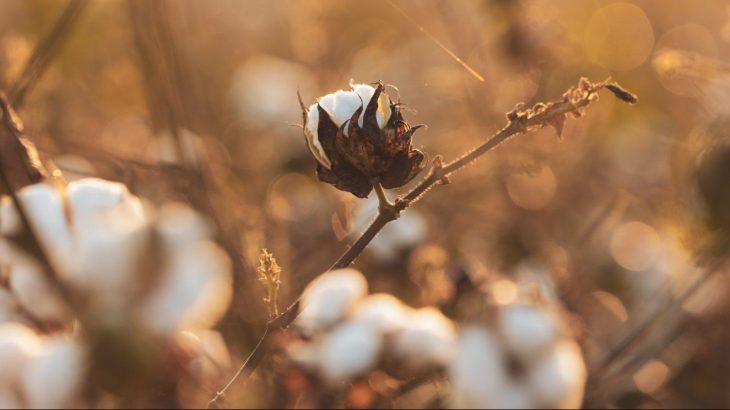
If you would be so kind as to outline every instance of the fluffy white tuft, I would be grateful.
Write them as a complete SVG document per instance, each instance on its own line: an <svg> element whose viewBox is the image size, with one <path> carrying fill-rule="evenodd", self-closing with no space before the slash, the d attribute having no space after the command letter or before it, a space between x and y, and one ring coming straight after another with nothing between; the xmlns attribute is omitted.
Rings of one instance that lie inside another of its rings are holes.
<svg viewBox="0 0 730 410"><path fill-rule="evenodd" d="M414 311L409 315L404 327L394 334L392 352L395 358L403 363L403 365L414 370L422 370L447 365L454 353L455 339L455 331L453 323L435 308L425 307Z"/></svg>
<svg viewBox="0 0 730 410"><path fill-rule="evenodd" d="M295 323L298 328L305 333L312 334L331 327L346 317L360 300L367 294L367 281L359 271L347 268L327 272L314 279L305 289L302 295L302 310Z"/></svg>
<svg viewBox="0 0 730 410"><path fill-rule="evenodd" d="M505 367L505 359L498 339L486 328L475 326L464 328L460 333L456 348L456 353L449 367L449 374L452 387L452 404L454 408L495 408L509 382Z"/></svg>
<svg viewBox="0 0 730 410"><path fill-rule="evenodd" d="M364 323L351 322L342 324L333 329L326 337L320 351L320 368L324 376L329 382L334 383L347 380L366 373L377 365L383 342L381 334L376 328Z"/></svg>

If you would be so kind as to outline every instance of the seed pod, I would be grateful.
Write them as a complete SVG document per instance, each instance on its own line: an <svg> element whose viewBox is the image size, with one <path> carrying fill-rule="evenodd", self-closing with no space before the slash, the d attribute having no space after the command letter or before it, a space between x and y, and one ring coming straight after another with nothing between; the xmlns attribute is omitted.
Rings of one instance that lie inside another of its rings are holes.
<svg viewBox="0 0 730 410"><path fill-rule="evenodd" d="M379 183L385 188L394 188L402 186L414 178L423 168L424 154L418 150L412 148L411 138L420 125L410 127L404 120L400 111L400 105L391 101L382 84L378 83L376 87L364 84L352 84L352 91L339 91L322 97L308 108L300 101L303 112L305 138L308 147L317 161L317 172L319 179L333 185L338 189L349 192L360 198L367 197L374 183Z"/></svg>

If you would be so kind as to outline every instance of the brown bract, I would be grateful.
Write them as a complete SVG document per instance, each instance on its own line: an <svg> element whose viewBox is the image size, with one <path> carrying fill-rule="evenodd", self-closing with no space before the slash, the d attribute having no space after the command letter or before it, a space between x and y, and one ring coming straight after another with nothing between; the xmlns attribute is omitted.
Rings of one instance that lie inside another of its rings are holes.
<svg viewBox="0 0 730 410"><path fill-rule="evenodd" d="M414 178L423 168L424 153L412 148L411 140L414 133L421 125L411 127L404 121L398 103L393 103L387 95L382 84L378 84L372 97L366 107L361 106L352 114L351 118L338 127L328 112L318 104L319 118L317 129L317 136L326 156L330 161L330 168L317 161L317 174L319 179L334 186L338 189L349 192L360 198L366 198L376 182L389 189L402 186ZM379 126L377 121L378 101L385 95L390 106L391 114L383 128ZM307 108L301 103L306 129L308 114ZM357 123L364 109L363 126Z"/></svg>

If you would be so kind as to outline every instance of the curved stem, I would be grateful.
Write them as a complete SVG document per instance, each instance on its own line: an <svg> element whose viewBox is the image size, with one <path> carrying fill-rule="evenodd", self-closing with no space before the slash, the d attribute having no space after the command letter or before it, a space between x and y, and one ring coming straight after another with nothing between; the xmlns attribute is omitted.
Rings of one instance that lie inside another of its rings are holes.
<svg viewBox="0 0 730 410"><path fill-rule="evenodd" d="M344 268L350 265L384 226L388 223L398 218L400 213L422 197L433 186L447 177L493 149L514 135L536 130L548 125L555 126L559 134L567 114L572 114L577 117L582 115L582 109L597 99L597 92L606 87L616 95L615 88L633 96L632 102L618 95L616 96L630 103L636 102L635 97L616 84L608 81L592 83L582 77L577 87L572 87L564 93L562 99L544 104L540 103L526 110L522 104L518 104L513 111L507 114L508 124L486 141L452 162L442 166L440 156L427 174L411 191L396 199L394 204L388 201L382 188L378 183L373 184L380 204L377 216L363 233L347 251L331 266L329 270ZM218 406L218 402L236 379L242 375L246 377L251 374L268 350L270 337L273 331L284 329L290 325L298 315L301 300L299 297L285 312L268 323L262 337L244 363L228 383L208 404L209 408Z"/></svg>

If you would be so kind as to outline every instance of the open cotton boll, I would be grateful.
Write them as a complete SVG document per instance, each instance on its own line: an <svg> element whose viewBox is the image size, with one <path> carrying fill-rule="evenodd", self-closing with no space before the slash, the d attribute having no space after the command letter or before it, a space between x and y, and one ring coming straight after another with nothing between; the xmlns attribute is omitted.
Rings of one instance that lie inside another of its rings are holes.
<svg viewBox="0 0 730 410"><path fill-rule="evenodd" d="M378 110L376 113L376 117L378 125L382 129L389 120L391 112L390 107L390 101L386 93L381 93L378 103ZM368 84L351 84L353 91L360 97L358 100L362 99L364 109L369 103L374 94L375 88ZM358 121L359 126L363 126L364 114L364 110Z"/></svg>
<svg viewBox="0 0 730 410"><path fill-rule="evenodd" d="M61 266L65 266L64 262L70 257L72 243L61 197L54 187L43 183L38 183L21 188L17 193L20 202L33 230L44 249L47 253L51 261Z"/></svg>
<svg viewBox="0 0 730 410"><path fill-rule="evenodd" d="M69 316L61 300L40 269L36 261L16 247L5 238L0 237L0 265L4 266L9 272L8 283L13 306L19 306L37 319L51 321L62 321ZM11 317L15 316L14 309L7 312ZM12 303L5 296L6 303ZM7 294L7 289L2 291Z"/></svg>
<svg viewBox="0 0 730 410"><path fill-rule="evenodd" d="M163 244L168 251L200 241L208 239L212 236L212 226L201 215L192 208L185 204L180 202L170 202L162 205L158 210L155 225L162 238Z"/></svg>
<svg viewBox="0 0 730 410"><path fill-rule="evenodd" d="M97 178L85 178L69 183L66 189L66 193L71 210L71 219L74 224L82 223L90 216L102 211L122 206L129 208L128 218L144 219L142 207L138 199L129 193L128 189L124 184L105 180Z"/></svg>
<svg viewBox="0 0 730 410"><path fill-rule="evenodd" d="M351 321L368 325L377 330L383 334L390 334L402 328L407 320L411 309L403 304L400 300L389 294L380 293L367 296L358 304L352 317Z"/></svg>
<svg viewBox="0 0 730 410"><path fill-rule="evenodd" d="M365 278L358 270L347 268L327 272L322 274L309 283L302 294L301 311L295 322L296 327L306 334L312 334L330 327L342 320L351 312L354 307L367 293L368 286Z"/></svg>
<svg viewBox="0 0 730 410"><path fill-rule="evenodd" d="M580 348L577 343L571 340L562 340L550 352L529 370L528 382L534 398L539 406L550 408L579 408L582 402L587 372Z"/></svg>
<svg viewBox="0 0 730 410"><path fill-rule="evenodd" d="M449 376L451 384L451 403L453 408L496 408L500 398L509 382L505 367L505 359L498 340L489 330L480 326L471 326L465 328L460 332L455 350L455 355L449 366Z"/></svg>
<svg viewBox="0 0 730 410"><path fill-rule="evenodd" d="M57 338L47 341L42 347L40 353L31 360L22 374L22 388L28 407L33 408L56 408L73 407L78 402L86 369L84 350L77 342L61 338Z"/></svg>
<svg viewBox="0 0 730 410"><path fill-rule="evenodd" d="M307 109L307 117L305 130L311 150L320 163L329 168L331 164L325 154L318 136L319 114L318 105L327 112L334 123L338 127L351 119L356 110L362 106L363 110L358 119L358 125L363 127L365 110L375 92L375 88L367 84L351 84L352 90L340 90L319 98L317 103L310 105ZM376 113L377 124L382 129L387 123L391 115L390 101L386 93L382 93L378 102L378 109ZM344 133L348 135L349 130L345 126Z"/></svg>
<svg viewBox="0 0 730 410"><path fill-rule="evenodd" d="M335 98L334 107L329 113L334 123L339 126L350 120L355 111L362 105L363 107L363 112L367 103L365 101L361 100L358 94L352 91L346 91L340 90L334 93ZM345 129L345 135L347 135L347 126ZM362 124L361 119L358 123Z"/></svg>
<svg viewBox="0 0 730 410"><path fill-rule="evenodd" d="M0 235L10 236L18 234L21 230L21 221L16 209L15 208L11 196L2 196L0 199Z"/></svg>
<svg viewBox="0 0 730 410"><path fill-rule="evenodd" d="M168 268L141 311L142 319L150 328L162 333L170 333L180 329L198 329L207 327L217 322L227 309L232 297L232 282L231 263L228 255L213 242L203 241L177 250L171 257Z"/></svg>
<svg viewBox="0 0 730 410"><path fill-rule="evenodd" d="M551 347L557 340L559 336L559 328L554 319L544 310L534 306L515 304L504 307L500 312L498 329L504 340L505 345L514 353L525 360L535 357Z"/></svg>
<svg viewBox="0 0 730 410"><path fill-rule="evenodd" d="M408 317L404 327L395 333L392 345L392 353L394 358L398 360L405 366L413 370L424 370L434 367L446 366L454 354L455 336L454 324L437 309L430 307L414 310Z"/></svg>
<svg viewBox="0 0 730 410"><path fill-rule="evenodd" d="M32 357L38 353L41 345L41 341L33 330L26 326L18 323L7 322L0 324L0 391L14 388L20 374Z"/></svg>
<svg viewBox="0 0 730 410"><path fill-rule="evenodd" d="M118 310L124 306L137 280L138 271L143 254L148 245L149 231L147 223L134 209L121 205L112 209L100 211L93 215L86 216L84 223L79 223L74 231L75 249L76 253L70 265L71 272L66 275L71 283L80 289L85 289L99 306Z"/></svg>
<svg viewBox="0 0 730 410"><path fill-rule="evenodd" d="M327 334L321 347L319 367L325 379L331 383L341 382L365 374L378 364L383 342L382 336L378 330L365 323L353 322L340 324Z"/></svg>

